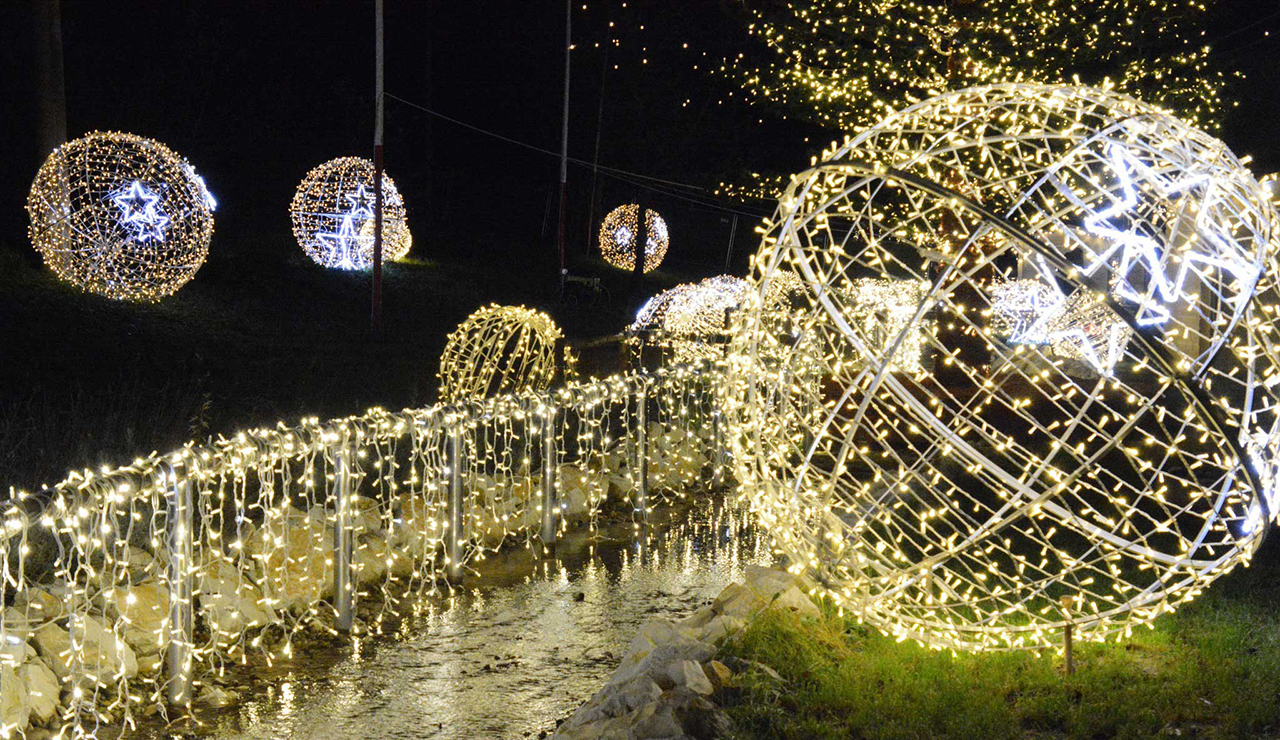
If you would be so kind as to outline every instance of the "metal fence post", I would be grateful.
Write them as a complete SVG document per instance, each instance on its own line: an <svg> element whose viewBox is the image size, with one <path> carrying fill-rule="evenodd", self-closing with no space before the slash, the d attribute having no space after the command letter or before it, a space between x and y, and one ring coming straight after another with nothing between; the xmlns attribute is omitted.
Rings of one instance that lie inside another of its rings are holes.
<svg viewBox="0 0 1280 740"><path fill-rule="evenodd" d="M556 407L549 405L545 408L541 433L543 466L542 473L542 515L540 536L544 547L551 549L554 545L557 531L558 493L556 484L557 468L557 456L555 432Z"/></svg>
<svg viewBox="0 0 1280 740"><path fill-rule="evenodd" d="M637 425L635 441L636 455L636 484L637 488L635 506L642 520L647 522L648 508L647 410L647 378L641 374L636 399L636 421Z"/></svg>
<svg viewBox="0 0 1280 740"><path fill-rule="evenodd" d="M334 496L335 501L334 542L334 588L336 612L335 626L338 630L350 631L353 623L353 592L352 563L353 549L351 519L352 496L351 485L352 477L350 472L352 451L347 437L343 434L342 443L335 455L335 467Z"/></svg>
<svg viewBox="0 0 1280 740"><path fill-rule="evenodd" d="M462 576L463 525L462 454L462 424L460 418L450 427L448 442L448 462L449 474L446 547L447 568L446 573L449 581L458 582Z"/></svg>
<svg viewBox="0 0 1280 740"><path fill-rule="evenodd" d="M190 480L180 477L172 466L169 470L167 533L169 561L170 615L171 632L167 648L169 678L166 687L167 700L174 705L189 705L193 699L192 651L194 627L192 570L193 550L193 525L194 515Z"/></svg>
<svg viewBox="0 0 1280 740"><path fill-rule="evenodd" d="M712 486L717 487L722 486L724 481L725 451L722 411L718 408L712 411L712 442L713 446L712 467Z"/></svg>

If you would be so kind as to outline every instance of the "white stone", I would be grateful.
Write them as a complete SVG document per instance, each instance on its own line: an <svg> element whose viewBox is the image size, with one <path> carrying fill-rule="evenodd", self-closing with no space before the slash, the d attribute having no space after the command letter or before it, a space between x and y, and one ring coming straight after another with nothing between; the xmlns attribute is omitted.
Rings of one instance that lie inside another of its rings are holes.
<svg viewBox="0 0 1280 740"><path fill-rule="evenodd" d="M37 723L46 724L56 715L59 706L60 686L56 675L40 658L33 658L18 668L16 672L17 677L26 688L31 709L31 714Z"/></svg>
<svg viewBox="0 0 1280 740"><path fill-rule="evenodd" d="M218 633L238 634L248 628L265 626L278 620L277 614L265 601L264 595L231 563L221 559L208 561L202 570L199 582L199 614Z"/></svg>
<svg viewBox="0 0 1280 740"><path fill-rule="evenodd" d="M137 675L138 669L136 654L123 639L118 637L95 617L88 615L77 615L72 617L80 655L73 655L71 633L54 623L47 623L35 632L34 641L41 655L60 680L81 672L103 684L114 682L120 677L131 678Z"/></svg>
<svg viewBox="0 0 1280 740"><path fill-rule="evenodd" d="M155 580L148 580L132 586L118 586L104 594L106 602L106 613L110 617L124 622L124 638L138 655L150 655L159 652L169 639L168 620L170 605L168 590Z"/></svg>
<svg viewBox="0 0 1280 740"><path fill-rule="evenodd" d="M0 735L8 736L15 730L21 732L29 726L29 718L33 708L24 682L19 679L14 668L3 664L0 668Z"/></svg>
<svg viewBox="0 0 1280 740"><path fill-rule="evenodd" d="M682 660L673 663L668 666L667 674L675 686L684 686L699 694L708 695L714 693L714 687L699 663L689 660Z"/></svg>

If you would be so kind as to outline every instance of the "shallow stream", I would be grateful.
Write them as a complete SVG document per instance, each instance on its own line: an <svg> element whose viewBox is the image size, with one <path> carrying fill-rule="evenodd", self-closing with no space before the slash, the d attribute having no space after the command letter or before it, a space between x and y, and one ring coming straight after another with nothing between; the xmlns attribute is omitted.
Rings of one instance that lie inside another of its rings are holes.
<svg viewBox="0 0 1280 740"><path fill-rule="evenodd" d="M653 615L682 617L714 597L726 584L741 578L744 565L773 563L766 540L757 534L745 514L716 497L667 513L672 522L654 521L649 546L640 546L629 522L570 534L560 543L556 560L537 560L525 549L489 557L453 595L443 593L420 605L421 616L406 621L397 635L365 639L357 646L335 647L331 656L308 655L273 669L256 694L210 716L198 735L223 740L468 739L537 737L593 694L613 671L640 622Z"/></svg>

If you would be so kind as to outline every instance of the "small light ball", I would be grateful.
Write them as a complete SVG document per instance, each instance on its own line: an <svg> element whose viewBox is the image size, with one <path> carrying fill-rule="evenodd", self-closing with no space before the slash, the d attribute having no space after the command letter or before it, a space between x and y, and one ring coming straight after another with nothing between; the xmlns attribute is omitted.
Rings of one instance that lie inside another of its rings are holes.
<svg viewBox="0 0 1280 740"><path fill-rule="evenodd" d="M599 236L600 245L603 256L611 265L627 271L635 270L635 242L638 231L639 204L627 204L616 208L607 215L602 223ZM656 211L645 209L646 219L645 223L647 235L644 253L643 272L651 272L661 264L669 247L669 234L666 222Z"/></svg>
<svg viewBox="0 0 1280 740"><path fill-rule="evenodd" d="M321 164L309 172L300 184L290 205L290 213L294 235L302 249L316 262L327 267L349 270L362 270L372 266L375 243L375 165L369 159L356 157L341 157ZM384 170L382 179L383 209L383 262L398 260L406 256L411 245L403 199L391 177Z"/></svg>
<svg viewBox="0 0 1280 740"><path fill-rule="evenodd" d="M559 328L547 313L525 307L492 304L473 313L449 335L440 363L440 397L446 404L529 390L544 390L549 387L557 371L557 344L563 337ZM566 366L571 362L566 348Z"/></svg>
<svg viewBox="0 0 1280 740"><path fill-rule="evenodd" d="M94 293L121 300L155 300L174 293L191 279L206 259L213 230L214 200L201 177L185 159L157 141L122 132L94 132L56 148L41 166L28 196L29 234L34 247L59 278Z"/></svg>

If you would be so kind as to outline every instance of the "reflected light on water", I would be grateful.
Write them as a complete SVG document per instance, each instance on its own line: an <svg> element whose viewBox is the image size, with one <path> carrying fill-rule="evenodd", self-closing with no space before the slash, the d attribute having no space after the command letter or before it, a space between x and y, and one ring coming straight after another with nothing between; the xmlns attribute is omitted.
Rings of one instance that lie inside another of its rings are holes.
<svg viewBox="0 0 1280 740"><path fill-rule="evenodd" d="M728 583L741 579L746 564L773 564L770 548L741 511L711 498L675 515L680 524L654 526L644 543L635 542L629 520L591 533L570 533L559 543L556 561L536 561L528 549L515 549L485 559L463 588L430 596L403 609L412 616L391 636L365 638L354 653L349 645L298 656L286 667L277 691L265 691L211 717L199 734L223 740L366 740L370 738L518 738L548 730L595 692L613 671L640 623L652 616L679 618L711 600Z"/></svg>

